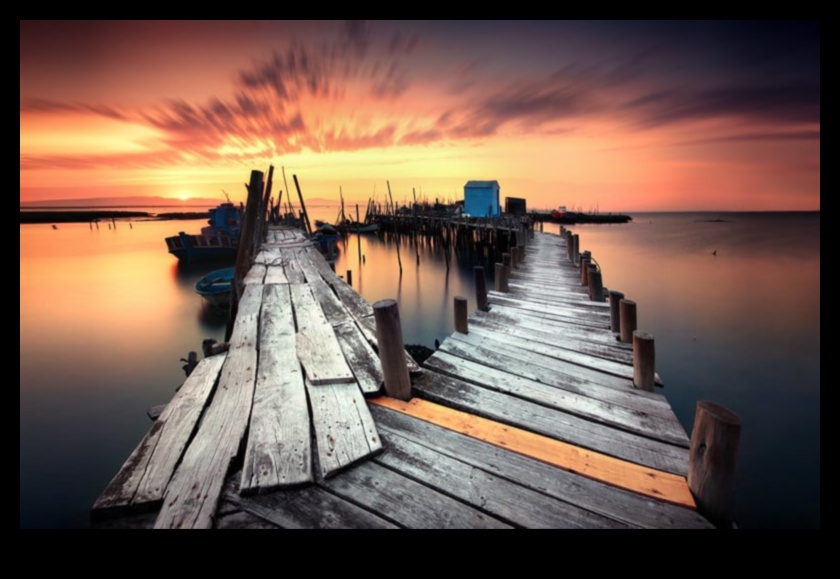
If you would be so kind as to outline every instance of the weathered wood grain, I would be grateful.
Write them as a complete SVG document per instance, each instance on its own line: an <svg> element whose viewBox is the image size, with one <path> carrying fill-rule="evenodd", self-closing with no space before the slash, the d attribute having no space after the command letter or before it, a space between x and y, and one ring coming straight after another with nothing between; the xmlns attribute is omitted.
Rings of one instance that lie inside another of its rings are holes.
<svg viewBox="0 0 840 579"><path fill-rule="evenodd" d="M164 409L150 430L94 504L94 511L159 502L179 460L201 416L221 371L226 355L221 354L201 360L170 402Z"/></svg>
<svg viewBox="0 0 840 579"><path fill-rule="evenodd" d="M614 427L593 422L568 413L533 403L451 377L429 372L414 383L414 392L423 398L439 403L444 403L462 411L474 413L574 445L653 469L686 476L688 449L652 439ZM496 380L499 387L507 380L522 384L527 379L500 373Z"/></svg>
<svg viewBox="0 0 840 579"><path fill-rule="evenodd" d="M639 398L640 403L629 407L612 401L620 392L603 388L597 394L606 395L607 400L581 393L587 386L567 387L562 381L558 381L558 375L531 362L524 362L501 355L495 350L471 345L467 342L455 339L445 341L434 355L435 359L458 368L456 377L474 381L478 384L495 390L513 395L603 424L615 427L669 443L688 448L688 437L675 415L667 413L667 409L658 409L647 399ZM633 392L627 390L621 402L632 403ZM640 406L661 411L654 414L643 411ZM502 372L483 371L485 367Z"/></svg>
<svg viewBox="0 0 840 579"><path fill-rule="evenodd" d="M314 426L321 475L326 478L334 475L351 465L381 450L382 444L366 403L356 383L312 385L307 377L306 384Z"/></svg>
<svg viewBox="0 0 840 579"><path fill-rule="evenodd" d="M374 461L435 489L518 527L529 528L627 528L626 524L580 508L466 463L399 436L382 433L387 450L379 455Z"/></svg>
<svg viewBox="0 0 840 579"><path fill-rule="evenodd" d="M427 421L509 450L579 474L654 498L682 506L694 508L695 504L684 477L597 452L587 451L579 447L536 432L526 430L515 424L499 422L493 418L484 417L419 398L406 402L388 397L371 399L372 404L383 406Z"/></svg>
<svg viewBox="0 0 840 579"><path fill-rule="evenodd" d="M378 356L355 323L352 322L336 325L334 329L345 358L354 374L361 390L366 395L372 395L380 392L383 384L383 377L381 363Z"/></svg>
<svg viewBox="0 0 840 579"><path fill-rule="evenodd" d="M476 509L395 472L389 468L367 461L337 477L323 481L322 485L334 493L367 509L380 514L400 527L422 529L511 528L508 524Z"/></svg>
<svg viewBox="0 0 840 579"><path fill-rule="evenodd" d="M346 361L332 327L324 315L308 284L290 284L291 294L297 328L296 343L297 356L304 368L307 379L311 384L330 384L355 382L355 378Z"/></svg>
<svg viewBox="0 0 840 579"><path fill-rule="evenodd" d="M711 524L694 510L657 500L556 467L510 450L379 405L370 403L371 411L389 447L392 433L428 447L438 452L537 491L542 492L579 507L628 524L649 528L711 528Z"/></svg>
<svg viewBox="0 0 840 579"><path fill-rule="evenodd" d="M261 315L259 349L260 354L249 430L239 491L245 494L258 492L263 493L276 488L313 481L310 423L303 375L295 351L296 337L289 285L265 285Z"/></svg>
<svg viewBox="0 0 840 579"><path fill-rule="evenodd" d="M162 507L155 528L211 528L218 500L225 477L238 451L247 426L252 403L257 363L257 328L262 295L262 286L246 286L240 300L228 351L214 396L206 412L196 436L190 444L165 493Z"/></svg>
<svg viewBox="0 0 840 579"><path fill-rule="evenodd" d="M287 529L373 529L398 528L396 525L373 512L362 508L316 486L308 486L298 489L293 489L252 497L242 497L234 493L226 493L224 499L234 504L239 508L279 527Z"/></svg>
<svg viewBox="0 0 840 579"><path fill-rule="evenodd" d="M259 285L263 284L266 273L266 266L261 264L254 264L248 271L243 281L244 285Z"/></svg>

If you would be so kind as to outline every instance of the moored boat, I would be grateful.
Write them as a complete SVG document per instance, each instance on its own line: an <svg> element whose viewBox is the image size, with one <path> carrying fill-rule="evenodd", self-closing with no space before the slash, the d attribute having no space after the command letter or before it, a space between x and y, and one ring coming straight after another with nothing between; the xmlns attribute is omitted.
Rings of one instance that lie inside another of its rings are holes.
<svg viewBox="0 0 840 579"><path fill-rule="evenodd" d="M242 220L243 208L227 201L210 210L210 216L207 226L203 227L199 234L188 234L180 231L177 235L167 237L166 242L169 252L180 260L192 262L206 259L235 258L238 250L240 232Z"/></svg>
<svg viewBox="0 0 840 579"><path fill-rule="evenodd" d="M225 308L229 307L231 300L231 287L234 275L234 267L229 267L211 271L195 283L195 291L210 304L218 308Z"/></svg>

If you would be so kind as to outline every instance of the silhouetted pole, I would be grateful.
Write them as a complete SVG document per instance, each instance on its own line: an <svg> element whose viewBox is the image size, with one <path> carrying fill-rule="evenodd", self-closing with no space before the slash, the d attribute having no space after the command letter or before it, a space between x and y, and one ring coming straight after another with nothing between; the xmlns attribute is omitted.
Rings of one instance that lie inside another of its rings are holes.
<svg viewBox="0 0 840 579"><path fill-rule="evenodd" d="M352 287L352 270L349 270L349 268L346 272L346 283Z"/></svg>
<svg viewBox="0 0 840 579"><path fill-rule="evenodd" d="M636 303L630 300L622 299L620 302L620 341L623 342L628 343L632 342L632 337L633 333L637 328Z"/></svg>
<svg viewBox="0 0 840 579"><path fill-rule="evenodd" d="M625 297L623 293L615 290L610 290L609 293L610 311L611 331L619 334L620 328L620 317L619 306L620 300Z"/></svg>
<svg viewBox="0 0 840 579"><path fill-rule="evenodd" d="M573 263L578 264L579 262L579 234L572 234L572 259Z"/></svg>
<svg viewBox="0 0 840 579"><path fill-rule="evenodd" d="M301 191L298 181L297 176L293 174L293 178L301 206L304 220L304 224L306 228L307 234L311 236L312 230L309 218Z"/></svg>
<svg viewBox="0 0 840 579"><path fill-rule="evenodd" d="M386 394L391 397L406 401L411 399L411 383L407 364L398 306L396 300L390 299L384 299L373 304L378 348L383 374Z"/></svg>
<svg viewBox="0 0 840 579"><path fill-rule="evenodd" d="M653 335L649 333L637 330L633 332L633 355L634 377L634 386L639 389L652 392L654 391L655 377L655 352Z"/></svg>
<svg viewBox="0 0 840 579"><path fill-rule="evenodd" d="M252 247L258 214L263 188L263 175L261 171L253 170L248 188L248 194L244 221L240 235L240 239L235 266L234 285L236 292L237 298L241 297L244 286L243 281L251 266Z"/></svg>
<svg viewBox="0 0 840 579"><path fill-rule="evenodd" d="M709 401L701 401L697 403L693 432L691 436L688 475L688 484L697 504L698 511L718 526L732 526L732 509L734 494L734 476L740 436L741 422L738 416L724 407Z"/></svg>
<svg viewBox="0 0 840 579"><path fill-rule="evenodd" d="M454 325L457 332L464 334L468 334L468 317L467 313L468 305L467 298L462 296L455 296L454 301Z"/></svg>
<svg viewBox="0 0 840 579"><path fill-rule="evenodd" d="M489 311L487 297L486 281L483 266L474 266L474 277L476 292L476 298L477 308L482 311Z"/></svg>

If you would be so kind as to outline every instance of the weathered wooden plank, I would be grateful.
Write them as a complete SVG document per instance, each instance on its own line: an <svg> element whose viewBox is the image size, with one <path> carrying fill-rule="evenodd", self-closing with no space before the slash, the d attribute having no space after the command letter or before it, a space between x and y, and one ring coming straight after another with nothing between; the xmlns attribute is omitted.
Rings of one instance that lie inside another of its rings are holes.
<svg viewBox="0 0 840 579"><path fill-rule="evenodd" d="M547 344L541 342L517 337L509 334L504 336L504 341L514 346L529 349L534 352L595 370L633 381L633 368L631 363L619 362L584 353L570 349ZM476 327L464 338L477 346L493 341L493 336L497 334L484 328Z"/></svg>
<svg viewBox="0 0 840 579"><path fill-rule="evenodd" d="M694 508L695 504L684 476L671 473L583 448L531 431L449 407L416 397L406 403L386 396L370 400L374 404L395 410L532 458L624 489L685 507Z"/></svg>
<svg viewBox="0 0 840 579"><path fill-rule="evenodd" d="M491 306L496 305L503 305L520 310L537 313L542 318L550 320L567 321L581 326L605 330L609 330L609 316L603 316L570 312L535 302L524 301L510 297L505 293L493 291L488 291L488 300Z"/></svg>
<svg viewBox="0 0 840 579"><path fill-rule="evenodd" d="M281 265L270 265L267 269L264 281L265 285L276 284L288 284L289 282L285 272L285 268Z"/></svg>
<svg viewBox="0 0 840 579"><path fill-rule="evenodd" d="M222 354L201 360L150 429L94 505L93 510L97 511L159 502L179 460L185 449L212 392L226 356Z"/></svg>
<svg viewBox="0 0 840 579"><path fill-rule="evenodd" d="M294 249L285 248L281 250L282 262L285 274L290 284L301 284L305 283L305 276L300 267Z"/></svg>
<svg viewBox="0 0 840 579"><path fill-rule="evenodd" d="M379 358L356 324L352 322L336 325L334 329L345 358L354 374L361 390L366 395L371 395L380 392L383 382L382 366Z"/></svg>
<svg viewBox="0 0 840 579"><path fill-rule="evenodd" d="M612 344L587 340L557 330L550 324L545 324L542 331L526 330L519 327L495 324L486 317L474 316L472 320L471 326L482 330L487 336L495 338L506 343L509 336L530 342L536 341L547 347L573 351L618 363L633 366L633 355L632 350L617 347ZM613 340L615 344L620 342Z"/></svg>
<svg viewBox="0 0 840 579"><path fill-rule="evenodd" d="M263 284L266 273L266 266L261 264L253 264L242 282L246 285L259 285Z"/></svg>
<svg viewBox="0 0 840 579"><path fill-rule="evenodd" d="M282 528L291 529L365 529L398 528L396 525L378 515L347 501L316 486L309 486L298 489L292 489L251 497L242 497L234 493L226 493L224 498L243 510Z"/></svg>
<svg viewBox="0 0 840 579"><path fill-rule="evenodd" d="M379 514L400 526L408 528L441 529L510 528L507 524L489 515L371 461L366 461L338 476L323 481L322 485L336 494Z"/></svg>
<svg viewBox="0 0 840 579"><path fill-rule="evenodd" d="M266 285L261 314L259 350L260 354L248 437L239 491L244 494L268 491L279 487L299 484L313 481L310 424L306 393L302 372L295 351L296 344L294 318L288 285Z"/></svg>
<svg viewBox="0 0 840 579"><path fill-rule="evenodd" d="M500 305L496 305L490 312L474 311L470 318L477 323L491 324L495 326L517 329L539 338L544 342L551 343L552 337L558 335L607 346L614 349L628 352L632 357L632 344L618 341L614 333L600 328L584 328L572 323L567 323L542 319L528 315L519 310Z"/></svg>
<svg viewBox="0 0 840 579"><path fill-rule="evenodd" d="M312 249L307 251L311 256L311 263L317 267L323 279L334 289L336 294L340 300L354 317L358 319L373 315L373 310L371 305L358 294L343 280L334 273L320 254L316 250Z"/></svg>
<svg viewBox="0 0 840 579"><path fill-rule="evenodd" d="M459 359L463 359L466 372L458 372L456 376L466 379L467 374L480 378L489 375L488 379L478 384L601 423L688 448L689 438L674 414L663 416L642 411L580 393L585 387L571 386L567 388L563 382L558 380L554 372L528 362L524 362L507 357L492 349L473 346L468 342L452 337L444 342L435 356L440 360L461 368L462 364ZM479 372L482 365L504 372L498 380L495 372ZM620 392L603 388L599 394L617 394ZM513 380L505 378L508 373L527 380Z"/></svg>
<svg viewBox="0 0 840 579"><path fill-rule="evenodd" d="M355 382L354 376L346 361L333 329L325 317L308 284L290 284L291 294L297 328L296 343L297 356L304 368L308 382L314 384L330 384Z"/></svg>
<svg viewBox="0 0 840 579"><path fill-rule="evenodd" d="M247 285L240 300L228 351L214 396L195 436L188 448L165 493L162 507L155 528L211 528L225 476L238 452L250 416L257 366L257 328L263 287Z"/></svg>
<svg viewBox="0 0 840 579"><path fill-rule="evenodd" d="M319 277L311 277L307 274L307 283L316 299L320 305L325 316L331 325L336 326L341 324L354 323L354 318L334 293L330 286Z"/></svg>
<svg viewBox="0 0 840 579"><path fill-rule="evenodd" d="M584 289L584 295L571 295L563 290L562 286L546 286L538 285L529 280L528 281L512 278L509 281L509 291L506 295L525 301L531 301L555 305L560 308L565 308L571 311L581 310L587 313L594 313L609 316L609 303L593 301L588 297L588 290Z"/></svg>
<svg viewBox="0 0 840 579"><path fill-rule="evenodd" d="M580 508L473 466L396 435L382 433L387 450L376 457L376 462L491 514L518 527L529 528L628 528L626 524Z"/></svg>
<svg viewBox="0 0 840 579"><path fill-rule="evenodd" d="M688 449L655 440L617 428L593 422L565 412L540 405L448 376L427 372L422 379L417 380L413 387L415 393L423 398L440 403L445 403L465 412L471 412L577 446L592 450L649 468L686 476L688 461ZM499 372L495 377L485 369L485 376L500 388L505 382L526 383L526 379ZM453 370L470 362L452 357L456 364L452 364Z"/></svg>
<svg viewBox="0 0 840 579"><path fill-rule="evenodd" d="M383 436L392 433L429 447L441 453L535 490L610 518L646 528L712 528L711 524L694 510L657 500L556 467L510 450L376 404L370 404L371 411ZM389 448L391 437L386 437L386 443Z"/></svg>
<svg viewBox="0 0 840 579"><path fill-rule="evenodd" d="M348 384L340 384L312 385L307 377L306 384L313 420L321 474L325 478L336 474L347 467L381 450L381 441L365 401L356 383Z"/></svg>

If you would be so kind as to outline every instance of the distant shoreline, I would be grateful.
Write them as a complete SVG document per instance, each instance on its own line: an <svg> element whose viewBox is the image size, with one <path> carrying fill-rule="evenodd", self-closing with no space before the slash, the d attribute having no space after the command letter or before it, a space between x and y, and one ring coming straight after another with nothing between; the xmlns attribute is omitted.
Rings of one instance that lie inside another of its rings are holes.
<svg viewBox="0 0 840 579"><path fill-rule="evenodd" d="M26 211L20 210L20 224L59 223L86 223L98 221L123 220L188 220L209 218L209 211L157 213L138 211L94 210L67 210L53 211L31 210Z"/></svg>

